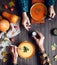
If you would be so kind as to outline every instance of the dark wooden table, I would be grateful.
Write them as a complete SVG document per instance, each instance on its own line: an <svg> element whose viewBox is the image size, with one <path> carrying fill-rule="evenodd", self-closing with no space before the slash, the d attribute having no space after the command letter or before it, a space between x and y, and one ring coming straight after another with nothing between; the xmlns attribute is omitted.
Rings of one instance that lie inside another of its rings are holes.
<svg viewBox="0 0 57 65"><path fill-rule="evenodd" d="M50 30L54 28L57 28L57 16L56 14L55 18L50 21L46 19L45 23L43 24L35 24L31 26L32 31L33 30L37 29L35 30L38 30L44 34L45 38L44 46L46 50L46 52L49 56L51 60L52 64L53 65L57 65L57 62L55 62L53 56L57 54L57 48L56 51L52 51L51 49L51 45L55 43L57 44L57 36L55 36L51 35ZM21 28L21 32L18 36L14 37L15 40L13 44L18 45L19 45L20 42L25 41L29 41L34 43L26 30L22 27ZM21 59L19 56L18 60L18 64L21 65L39 65L37 64L38 62L37 58L36 53L32 58L28 59ZM6 63L3 63L0 59L0 65L6 65ZM57 3L56 1L55 10L57 14Z"/></svg>

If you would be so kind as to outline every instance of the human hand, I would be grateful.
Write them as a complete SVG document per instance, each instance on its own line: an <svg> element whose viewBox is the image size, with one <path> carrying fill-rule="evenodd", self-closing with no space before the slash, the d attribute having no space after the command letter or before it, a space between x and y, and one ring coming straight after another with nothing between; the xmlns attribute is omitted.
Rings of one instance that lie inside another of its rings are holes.
<svg viewBox="0 0 57 65"><path fill-rule="evenodd" d="M31 26L30 21L25 11L24 13L23 11L22 16L22 25L26 28L24 29L29 30L30 28L30 24Z"/></svg>
<svg viewBox="0 0 57 65"><path fill-rule="evenodd" d="M49 9L49 16L50 18L54 18L56 14L54 8L54 6L50 6Z"/></svg>
<svg viewBox="0 0 57 65"><path fill-rule="evenodd" d="M32 36L36 42L36 43L38 46L40 50L40 52L44 52L44 38L43 34L37 31L37 34L40 36L39 40L36 36Z"/></svg>
<svg viewBox="0 0 57 65"><path fill-rule="evenodd" d="M17 47L15 46L10 46L9 51L9 52L12 56L14 65L15 64L17 64L17 60L18 56Z"/></svg>

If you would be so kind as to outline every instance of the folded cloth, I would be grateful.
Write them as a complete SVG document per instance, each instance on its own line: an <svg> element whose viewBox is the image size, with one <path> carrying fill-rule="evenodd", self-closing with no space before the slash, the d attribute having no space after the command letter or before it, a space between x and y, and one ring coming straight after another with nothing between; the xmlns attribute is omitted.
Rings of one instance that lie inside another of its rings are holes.
<svg viewBox="0 0 57 65"><path fill-rule="evenodd" d="M13 24L11 22L10 26L11 26L10 30L6 33L6 37L11 38L19 34L20 33L20 29L18 21L17 23Z"/></svg>
<svg viewBox="0 0 57 65"><path fill-rule="evenodd" d="M18 22L14 24L12 23L10 23L10 28L5 34L4 32L0 33L0 59L4 59L3 58L2 52L7 52L6 49L7 46L11 46L12 45L10 39L8 39L18 35L20 32L19 22Z"/></svg>
<svg viewBox="0 0 57 65"><path fill-rule="evenodd" d="M2 55L3 52L7 53L6 48L7 46L11 46L11 42L8 38L4 37L5 38L1 38L0 41L0 59L3 59L3 53Z"/></svg>

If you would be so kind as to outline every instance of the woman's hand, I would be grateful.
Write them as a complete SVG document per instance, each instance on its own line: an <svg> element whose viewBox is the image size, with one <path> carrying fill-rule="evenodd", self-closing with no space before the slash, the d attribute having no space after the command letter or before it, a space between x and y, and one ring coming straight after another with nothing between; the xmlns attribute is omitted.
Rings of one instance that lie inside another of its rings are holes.
<svg viewBox="0 0 57 65"><path fill-rule="evenodd" d="M37 33L40 37L40 38L39 40L36 36L32 36L35 40L40 50L40 52L44 52L45 51L44 48L44 38L43 34L37 31Z"/></svg>
<svg viewBox="0 0 57 65"><path fill-rule="evenodd" d="M49 9L49 16L50 18L54 18L56 14L54 8L54 6L50 6Z"/></svg>
<svg viewBox="0 0 57 65"><path fill-rule="evenodd" d="M25 11L24 13L23 11L22 16L22 25L26 28L24 29L29 30L30 28L30 24L31 26L30 21Z"/></svg>
<svg viewBox="0 0 57 65"><path fill-rule="evenodd" d="M17 48L16 46L10 46L9 51L12 56L13 59L12 60L13 63L16 64L17 64L18 55Z"/></svg>

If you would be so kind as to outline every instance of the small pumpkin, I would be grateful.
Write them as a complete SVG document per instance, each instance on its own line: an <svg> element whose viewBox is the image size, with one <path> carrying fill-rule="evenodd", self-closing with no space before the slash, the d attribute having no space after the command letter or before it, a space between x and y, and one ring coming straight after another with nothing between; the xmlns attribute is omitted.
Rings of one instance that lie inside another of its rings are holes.
<svg viewBox="0 0 57 65"><path fill-rule="evenodd" d="M9 21L5 20L6 19L2 19L1 21L0 19L0 31L2 32L6 32L9 28L10 26Z"/></svg>
<svg viewBox="0 0 57 65"><path fill-rule="evenodd" d="M12 23L16 23L17 22L19 17L17 15L8 13L9 12L4 11L2 14L2 16L9 20L11 24Z"/></svg>

